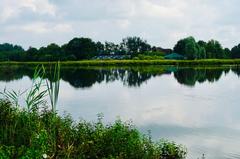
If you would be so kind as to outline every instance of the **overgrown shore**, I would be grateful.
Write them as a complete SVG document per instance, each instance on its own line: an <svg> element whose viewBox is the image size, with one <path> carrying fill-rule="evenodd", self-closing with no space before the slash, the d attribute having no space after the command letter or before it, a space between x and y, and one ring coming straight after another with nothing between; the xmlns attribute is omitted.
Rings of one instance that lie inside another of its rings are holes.
<svg viewBox="0 0 240 159"><path fill-rule="evenodd" d="M17 158L27 159L34 158L38 159L45 158L87 158L92 159L96 158L117 159L138 159L142 158L149 159L184 159L186 156L186 150L183 146L164 140L157 142L152 141L151 136L141 134L131 122L124 122L119 119L113 123L107 125L103 124L101 115L98 116L97 122L89 122L82 120L75 123L69 115L62 117L45 108L32 110L30 111L26 109L15 107L12 103L5 100L0 100L0 158L6 159Z"/></svg>
<svg viewBox="0 0 240 159"><path fill-rule="evenodd" d="M184 66L210 66L214 65L218 66L225 65L240 65L240 59L206 59L202 60L93 60L73 61L64 61L60 62L62 67L66 65L69 66L73 65L78 66L136 66L155 65L165 65ZM10 62L0 62L0 65L4 65L8 64L13 65L20 65L35 66L41 64L54 64L57 62L14 62L8 61Z"/></svg>

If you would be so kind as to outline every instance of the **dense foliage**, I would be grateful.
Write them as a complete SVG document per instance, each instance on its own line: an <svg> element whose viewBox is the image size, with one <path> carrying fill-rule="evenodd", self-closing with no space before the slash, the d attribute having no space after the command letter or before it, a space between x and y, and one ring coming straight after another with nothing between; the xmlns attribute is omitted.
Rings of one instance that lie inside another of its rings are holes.
<svg viewBox="0 0 240 159"><path fill-rule="evenodd" d="M175 52L187 57L187 59L191 59L204 58L206 53L205 52L203 48L197 43L196 42L194 38L193 37L189 37L184 39L183 39L179 41L178 42L175 46L174 48L174 52Z"/></svg>
<svg viewBox="0 0 240 159"><path fill-rule="evenodd" d="M112 55L128 55L127 57L138 59L163 59L164 56L173 52L184 56L187 60L202 59L219 59L240 58L240 44L236 46L231 49L227 48L223 48L219 41L214 40L210 40L207 42L201 40L197 42L193 37L189 37L179 40L172 50L170 49L164 49L160 47L152 46L145 40L139 37L129 37L125 38L118 44L110 42L100 43L102 42L95 42L89 38L79 37L81 38L75 38L71 40L67 43L61 46L53 43L48 45L49 46L38 48L30 47L25 51L21 46L9 44L5 43L0 45L0 61L73 61L78 60L91 59L98 56L104 56L102 55L110 56L110 60ZM116 57L121 59L126 57ZM162 57L158 56L162 54Z"/></svg>
<svg viewBox="0 0 240 159"><path fill-rule="evenodd" d="M69 115L62 117L44 108L38 110L30 111L14 107L12 103L1 99L0 104L0 158L8 159L13 158L87 158L91 159L98 158L106 158L111 159L115 158L122 159L126 158L131 159L143 158L150 159L182 159L186 157L186 149L183 147L172 142L165 141L153 142L150 136L142 135L139 132L130 122L123 122L120 120L116 120L115 123L107 125L103 124L101 115L99 115L97 122L93 123L82 120L78 123L74 122Z"/></svg>
<svg viewBox="0 0 240 159"><path fill-rule="evenodd" d="M219 42L215 40L211 40L207 42L201 41L196 42L194 38L192 37L187 37L187 38L179 40L177 43L174 47L174 52L178 53L184 56L188 59L192 59L190 60L197 59L226 59L231 58L231 54L234 52L232 52L227 48L223 49L223 48ZM239 52L235 54L240 54L240 52Z"/></svg>
<svg viewBox="0 0 240 159"><path fill-rule="evenodd" d="M3 43L5 44L0 44L0 60L3 61L10 61L8 60L16 61L25 59L24 50L21 46L9 44L7 43Z"/></svg>
<svg viewBox="0 0 240 159"><path fill-rule="evenodd" d="M232 58L240 58L240 44L238 45L233 47L231 51L231 54Z"/></svg>

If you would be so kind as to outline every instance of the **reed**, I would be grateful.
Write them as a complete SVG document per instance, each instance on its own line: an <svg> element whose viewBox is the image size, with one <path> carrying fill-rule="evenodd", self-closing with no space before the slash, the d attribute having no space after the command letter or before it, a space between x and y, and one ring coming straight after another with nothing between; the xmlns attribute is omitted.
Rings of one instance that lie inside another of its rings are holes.
<svg viewBox="0 0 240 159"><path fill-rule="evenodd" d="M46 80L48 95L50 99L51 107L52 111L55 112L56 112L57 103L58 99L60 84L60 63L59 61L56 65L55 63L54 69L53 71L51 67L50 70L50 76L54 77L53 78L52 80Z"/></svg>

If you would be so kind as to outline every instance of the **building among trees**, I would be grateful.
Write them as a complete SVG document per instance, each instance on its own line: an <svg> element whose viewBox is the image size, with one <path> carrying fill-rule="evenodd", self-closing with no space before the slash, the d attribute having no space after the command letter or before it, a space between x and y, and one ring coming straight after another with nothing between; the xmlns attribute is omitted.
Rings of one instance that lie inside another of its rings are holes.
<svg viewBox="0 0 240 159"><path fill-rule="evenodd" d="M186 57L177 53L173 53L169 54L163 57L166 59L175 60L182 60L186 59Z"/></svg>

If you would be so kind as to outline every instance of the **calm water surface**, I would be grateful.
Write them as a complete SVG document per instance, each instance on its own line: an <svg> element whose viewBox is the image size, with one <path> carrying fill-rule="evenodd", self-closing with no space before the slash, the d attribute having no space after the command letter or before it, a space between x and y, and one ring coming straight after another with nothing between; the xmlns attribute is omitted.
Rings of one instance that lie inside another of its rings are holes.
<svg viewBox="0 0 240 159"><path fill-rule="evenodd" d="M83 118L87 120L96 120L97 113L103 113L105 122L112 122L119 116L124 120L132 120L142 132L146 133L150 129L154 139L165 138L184 145L188 148L188 159L195 159L200 158L202 154L206 154L206 158L213 159L221 159L226 158L233 159L240 158L240 81L239 77L240 73L240 68L234 67L219 67L181 68L171 67L149 66L150 67L102 68L78 68L74 67L62 68L61 75L61 84L58 108L59 113L62 114L66 111L72 115L74 119ZM33 70L25 67L0 66L0 86L1 92L5 87L9 90L24 90L31 86L31 78L33 75Z"/></svg>

